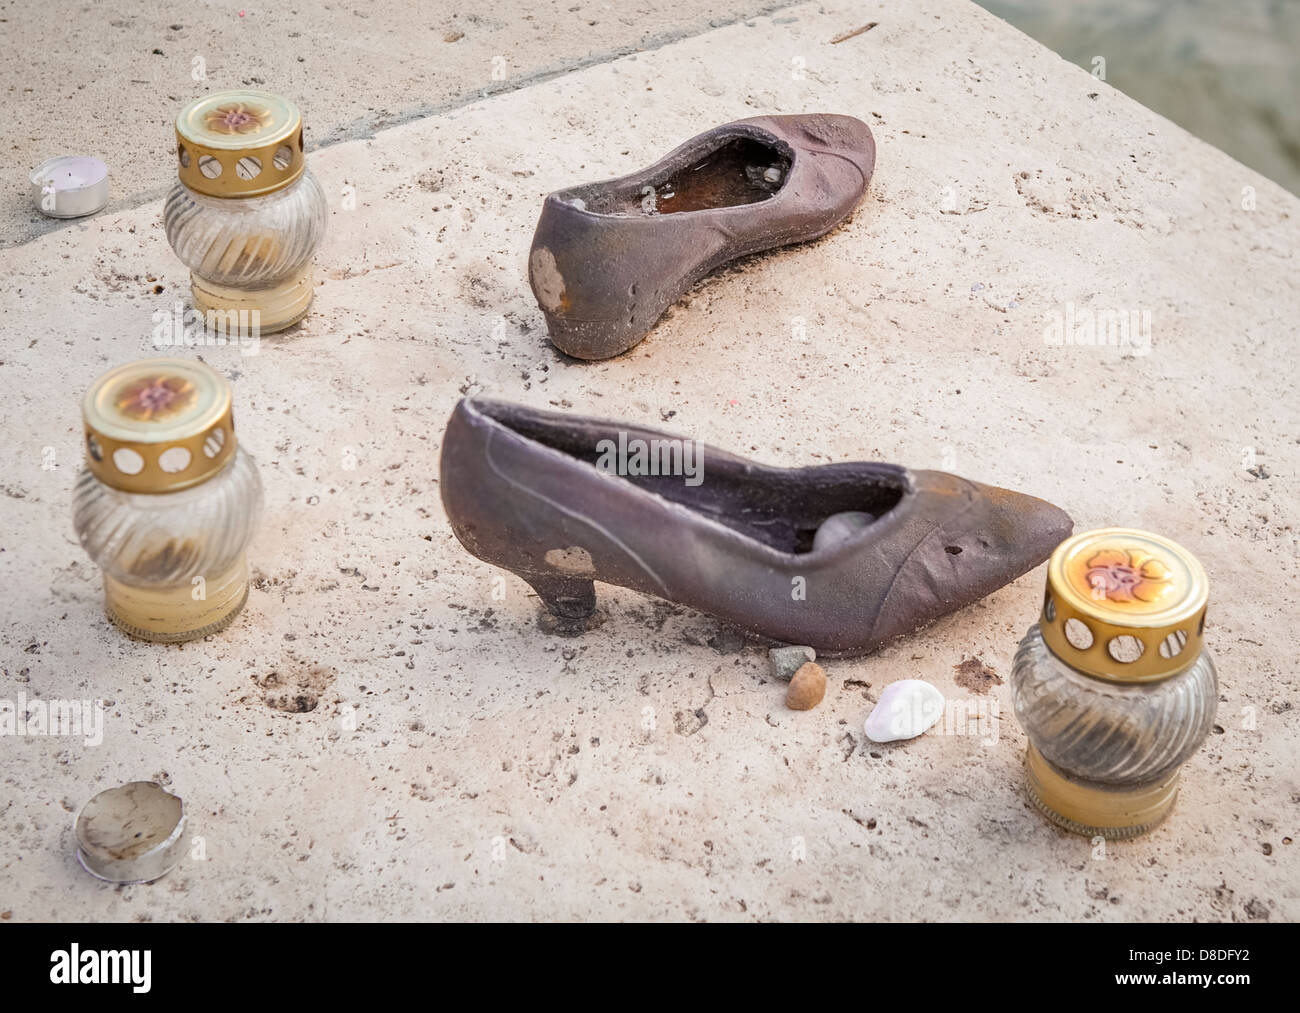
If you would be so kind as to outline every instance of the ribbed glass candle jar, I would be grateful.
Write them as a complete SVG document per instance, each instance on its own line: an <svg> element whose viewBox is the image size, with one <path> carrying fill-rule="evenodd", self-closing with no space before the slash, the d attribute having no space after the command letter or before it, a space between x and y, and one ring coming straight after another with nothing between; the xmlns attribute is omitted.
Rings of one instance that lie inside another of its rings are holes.
<svg viewBox="0 0 1300 1013"><path fill-rule="evenodd" d="M1090 837L1125 838L1150 830L1169 814L1177 795L1181 765L1196 751L1213 726L1218 696L1216 668L1202 641L1209 586L1204 571L1192 554L1167 538L1134 529L1112 528L1078 534L1060 544L1049 561L1047 587L1040 622L1031 627L1017 651L1011 678L1016 716L1029 740L1025 766L1029 795L1037 807L1058 825Z"/></svg>
<svg viewBox="0 0 1300 1013"><path fill-rule="evenodd" d="M131 636L155 642L183 642L214 633L228 626L243 607L248 591L246 549L255 531L262 503L262 487L253 459L239 445L234 433L231 389L225 378L201 362L181 359L149 359L120 367L95 380L82 403L87 461L74 490L74 523L81 545L103 572L106 612L111 621Z"/></svg>
<svg viewBox="0 0 1300 1013"><path fill-rule="evenodd" d="M229 334L265 334L284 329L305 317L312 298L312 258L325 232L329 208L322 189L304 162L302 121L297 107L286 99L260 91L229 91L210 94L184 107L176 121L178 178L167 198L163 214L168 242L190 270L193 301L212 329Z"/></svg>

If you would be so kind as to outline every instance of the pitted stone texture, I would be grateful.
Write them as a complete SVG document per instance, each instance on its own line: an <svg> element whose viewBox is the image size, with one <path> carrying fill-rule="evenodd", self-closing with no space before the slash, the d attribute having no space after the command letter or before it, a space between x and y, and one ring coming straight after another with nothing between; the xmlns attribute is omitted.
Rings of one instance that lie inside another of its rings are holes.
<svg viewBox="0 0 1300 1013"><path fill-rule="evenodd" d="M190 350L233 377L240 439L259 460L267 495L246 611L223 635L178 649L130 643L104 623L99 576L70 534L70 492L82 450L78 397L107 365L152 353L153 312L170 312L188 280L161 234L158 203L93 219L0 255L0 311L8 409L0 417L3 530L0 660L9 696L106 699L103 745L52 737L1 738L10 862L0 873L0 894L15 920L529 918L1213 920L1300 917L1285 815L1293 812L1300 719L1294 571L1300 420L1294 389L1294 321L1300 318L1300 201L963 1L902 5L831 1L736 25L313 153L312 164L334 207L312 311L299 328L263 341L255 357L226 346ZM1178 807L1161 828L1094 861L1089 843L1050 826L1025 800L1022 737L1004 684L977 698L997 732L948 721L902 746L875 748L860 732L875 697L896 678L921 677L961 704L952 666L974 655L1002 673L1042 604L1042 569L869 658L836 662L829 695L813 712L786 713L763 646L718 652L719 628L700 615L628 592L598 586L605 625L572 640L543 636L529 589L461 551L440 513L436 461L441 430L463 389L542 406L640 420L778 464L878 459L949 470L1044 497L1069 509L1079 528L1135 523L1185 543L1207 567L1214 600L1206 639L1220 664L1221 728L1185 766ZM854 114L872 124L880 155L867 203L822 242L754 259L702 284L623 359L580 366L553 353L527 282L527 254L542 195L574 181L624 173L709 125L748 115L814 109ZM200 816L208 861L187 860L157 885L116 890L85 877L67 848L75 806L97 787L160 775ZM1044 330L1070 307L1151 312L1150 350L1045 345ZM260 686L290 650L300 664L336 674L308 711L276 709ZM1041 171L1051 187L1026 200L1015 182ZM870 20L879 26L835 46L829 40ZM797 836L809 860L789 860Z"/></svg>

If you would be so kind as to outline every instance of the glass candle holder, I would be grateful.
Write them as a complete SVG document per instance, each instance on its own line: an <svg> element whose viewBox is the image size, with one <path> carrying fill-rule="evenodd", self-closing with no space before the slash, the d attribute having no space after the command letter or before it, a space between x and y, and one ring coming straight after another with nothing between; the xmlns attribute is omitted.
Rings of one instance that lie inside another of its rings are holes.
<svg viewBox="0 0 1300 1013"><path fill-rule="evenodd" d="M1209 586L1204 570L1188 550L1163 537L1136 529L1111 528L1077 534L1057 547L1048 563L1047 589L1039 622L1030 628L1017 650L1011 680L1016 715L1029 740L1025 764L1029 795L1036 806L1056 824L1089 837L1126 838L1151 830L1169 814L1178 793L1180 767L1199 747L1213 725L1218 697L1216 668L1202 641Z"/></svg>
<svg viewBox="0 0 1300 1013"><path fill-rule="evenodd" d="M234 432L231 388L226 379L200 361L162 358L133 362L110 371L92 383L83 402L86 463L74 490L74 524L82 547L103 572L107 618L130 636L154 642L184 642L223 630L241 611L249 592L245 550L254 533L262 504L262 487L253 459L239 445Z"/></svg>
<svg viewBox="0 0 1300 1013"><path fill-rule="evenodd" d="M287 328L305 317L313 295L312 258L325 232L328 207L323 191L304 162L302 118L296 106L284 98L261 91L228 91L210 94L186 105L176 120L178 177L165 202L164 219L169 244L190 270L193 304L213 330L233 335L266 334Z"/></svg>

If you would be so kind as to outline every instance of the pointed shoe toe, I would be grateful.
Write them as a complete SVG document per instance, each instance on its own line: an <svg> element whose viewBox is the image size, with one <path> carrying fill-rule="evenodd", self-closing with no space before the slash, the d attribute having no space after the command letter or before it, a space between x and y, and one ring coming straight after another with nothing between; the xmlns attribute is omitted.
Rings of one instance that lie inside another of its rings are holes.
<svg viewBox="0 0 1300 1013"><path fill-rule="evenodd" d="M759 639L812 646L823 654L864 654L988 594L1042 562L1072 528L1068 515L1042 500L938 472L910 471L894 464L859 462L792 469L767 467L691 440L631 424L539 411L504 402L464 399L452 414L442 444L440 488L451 529L470 554L511 571L530 584L557 623L578 631L596 610L595 581L618 585L704 611Z"/></svg>
<svg viewBox="0 0 1300 1013"><path fill-rule="evenodd" d="M919 471L914 473L917 488L915 540L905 559L899 562L887 596L879 603L871 638L884 643L985 597L1046 561L1055 547L1072 533L1073 523L1067 512L1037 497L939 472Z"/></svg>
<svg viewBox="0 0 1300 1013"><path fill-rule="evenodd" d="M699 279L736 258L822 236L849 216L865 194L874 167L875 144L868 126L853 117L831 114L756 117L716 127L689 140L649 167L615 179L573 187L550 194L543 203L529 258L529 280L554 344L568 355L599 360L623 353L641 341L663 314Z"/></svg>

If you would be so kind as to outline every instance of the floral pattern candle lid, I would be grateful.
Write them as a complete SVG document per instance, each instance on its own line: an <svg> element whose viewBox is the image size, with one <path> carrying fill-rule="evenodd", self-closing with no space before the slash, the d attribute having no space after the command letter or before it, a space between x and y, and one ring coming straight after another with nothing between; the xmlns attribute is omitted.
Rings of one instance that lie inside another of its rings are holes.
<svg viewBox="0 0 1300 1013"><path fill-rule="evenodd" d="M302 120L298 108L287 99L271 93L251 90L237 90L212 93L189 103L179 114L176 121L178 172L181 182L196 192L218 197L249 197L269 193L288 185L298 178L304 169Z"/></svg>
<svg viewBox="0 0 1300 1013"><path fill-rule="evenodd" d="M1066 663L1089 674L1120 682L1143 682L1166 678L1186 668L1200 652L1208 593L1208 579L1196 558L1182 546L1159 535L1134 529L1110 528L1080 533L1062 543L1050 557L1041 626L1044 640L1052 651Z"/></svg>
<svg viewBox="0 0 1300 1013"><path fill-rule="evenodd" d="M220 469L235 450L231 387L224 377L198 360L160 358L138 361L116 368L94 381L82 402L87 466L104 484L129 492L164 493L198 485Z"/></svg>

